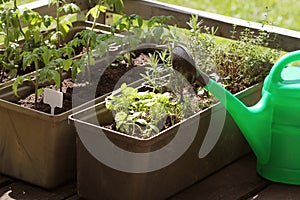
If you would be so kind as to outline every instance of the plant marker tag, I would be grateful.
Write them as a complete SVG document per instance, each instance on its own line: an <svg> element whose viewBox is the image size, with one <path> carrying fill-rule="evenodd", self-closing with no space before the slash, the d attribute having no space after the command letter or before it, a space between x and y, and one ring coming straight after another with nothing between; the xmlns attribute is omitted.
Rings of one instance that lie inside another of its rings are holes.
<svg viewBox="0 0 300 200"><path fill-rule="evenodd" d="M43 101L45 104L49 104L51 108L51 114L54 115L54 111L55 107L56 107L62 108L63 102L63 94L62 92L47 88L44 88L44 96Z"/></svg>

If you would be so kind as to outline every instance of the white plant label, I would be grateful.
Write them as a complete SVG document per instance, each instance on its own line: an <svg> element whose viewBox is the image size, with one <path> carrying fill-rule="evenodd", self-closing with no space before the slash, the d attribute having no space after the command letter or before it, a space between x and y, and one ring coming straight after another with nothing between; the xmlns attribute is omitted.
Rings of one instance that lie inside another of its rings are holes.
<svg viewBox="0 0 300 200"><path fill-rule="evenodd" d="M49 88L45 88L44 91L44 96L43 101L45 104L49 104L51 108L51 114L54 115L54 111L55 107L57 107L62 108L63 104L63 93L59 91L54 90Z"/></svg>

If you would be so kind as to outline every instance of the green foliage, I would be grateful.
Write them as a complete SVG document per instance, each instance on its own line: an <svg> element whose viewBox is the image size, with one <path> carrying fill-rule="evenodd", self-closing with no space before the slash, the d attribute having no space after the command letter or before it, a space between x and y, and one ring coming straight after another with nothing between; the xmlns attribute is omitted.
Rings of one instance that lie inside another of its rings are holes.
<svg viewBox="0 0 300 200"><path fill-rule="evenodd" d="M25 9L21 11L21 20L23 24L27 24L29 29L33 28L42 27L43 24L45 27L49 27L50 26L53 19L51 16L46 15L42 16L38 13L29 9Z"/></svg>
<svg viewBox="0 0 300 200"><path fill-rule="evenodd" d="M120 46L126 46L130 49L136 49L140 44L145 43L150 43L163 44L167 43L171 40L173 36L171 34L169 27L166 23L174 18L170 16L153 16L150 20L146 21L142 19L139 15L133 14L131 15L123 15L116 23L111 26L111 33L113 34L110 38L108 46L113 43L114 43ZM124 52L119 59L124 60L131 65L132 63L132 57L136 55L130 52ZM121 32L124 36L120 38L120 37L113 35L117 32Z"/></svg>
<svg viewBox="0 0 300 200"><path fill-rule="evenodd" d="M120 46L126 50L122 53L122 59L126 59L130 64L133 54L128 49L135 49L139 44L153 42L157 44L177 43L181 41L175 36L168 23L176 20L171 16L154 16L146 22L137 14L123 15L116 23L111 26L111 32L106 34L95 32L96 19L113 5L118 12L122 12L123 0L99 0L98 4L87 12L86 16L94 19L91 30L84 30L76 34L75 38L64 47L60 48L62 39L66 34L72 25L67 18L63 19L60 15L70 15L81 11L75 3L68 3L64 0L49 0L49 4L56 7L57 14L55 18L48 16L42 16L28 9L19 10L8 0L0 0L0 35L4 36L5 51L1 57L1 69L10 71L13 77L17 73L19 64L23 62L23 71L30 67L36 69L35 76L18 76L12 88L16 94L18 86L25 81L31 81L35 86L36 97L42 91L41 84L47 81L53 81L59 88L61 84L61 78L64 71L72 70L72 77L75 78L79 72L86 72L89 81L89 69L97 56L101 56L108 52L112 45ZM233 26L232 37L235 41L220 41L215 35L217 28L203 26L197 17L193 16L188 23L191 29L186 32L189 37L188 45L194 56L198 67L211 75L217 77L222 84L228 88L234 88L230 91L235 92L255 83L262 81L274 61L278 56L278 50L263 48L273 39L269 33L260 31L258 35L246 28L238 37ZM151 92L141 93L122 85L121 92L121 97L111 96L107 106L116 111L117 128L127 131L131 130L138 135L149 137L158 131L160 121L155 119L168 116L171 121L176 121L184 116L184 111L197 109L189 106L193 100L181 94L174 100L173 96ZM164 92L162 86L170 83L165 76L171 65L170 49L149 55L149 64L146 68L146 73L142 75L149 85L154 88L155 92ZM78 60L71 60L74 51L73 47L84 46L87 52ZM45 37L40 32L41 28L47 27L54 21L56 25L56 31ZM16 44L20 38L25 38L25 42L22 47ZM172 111L176 117L169 113L169 103L176 106ZM143 108L149 108L147 115L143 114ZM136 111L128 111L129 106L138 110ZM20 22L28 27L22 30ZM121 32L123 37L116 36ZM174 81L174 85L182 85ZM243 86L235 86L238 82ZM182 88L177 88L179 92ZM135 97L130 100L130 96Z"/></svg>
<svg viewBox="0 0 300 200"><path fill-rule="evenodd" d="M171 122L173 126L173 124L181 120L181 116L180 109L181 105L177 102L173 101L171 95L168 93L163 93L165 94L150 92L151 91L140 92L136 89L131 87L126 86L126 84L122 84L120 91L120 95L113 95L109 96L106 100L106 105L107 109L112 110L115 114L116 129L121 131L127 134L138 137L143 138L148 138L158 133L166 120Z"/></svg>
<svg viewBox="0 0 300 200"><path fill-rule="evenodd" d="M213 27L202 26L202 22L197 19L194 15L188 23L191 29L187 31L189 41L188 45L196 59L197 66L203 70L233 92L237 92L247 87L263 80L269 71L272 65L279 55L279 50L265 48L272 39L269 33L261 31L257 34L247 29L242 32L239 37L234 40L221 40L214 36L218 30ZM171 63L170 48L164 51L155 53L149 55L149 59L145 74L140 74L146 81L146 85L153 87L153 91L144 93L152 99L156 99L153 94L161 95L166 94L166 88L172 88L174 93L168 93L170 99L175 100L177 107L172 111L177 115L179 119L190 116L201 109L208 107L216 100L211 97L209 93L201 88L197 89L198 97L204 100L199 102L192 94L193 94L185 84L184 79L177 79L175 74L168 75ZM141 131L148 132L147 137L156 133L158 125L152 124L151 128L148 124L150 120L141 113L141 109L146 106L139 101L145 102L154 109L153 113L166 113L164 110L159 110L151 100L146 100L137 96L138 91L132 88L128 88L122 85L121 94L109 97L106 106L115 113L115 120L117 130L139 136ZM232 37L235 37L235 27L233 27L233 33ZM134 111L130 110L134 107ZM169 94L176 94L174 96ZM153 114L153 117L157 116Z"/></svg>
<svg viewBox="0 0 300 200"><path fill-rule="evenodd" d="M40 31L41 27L46 27L50 25L52 18L46 15L42 16L36 12L29 9L20 10L16 6L16 1L4 1L0 6L0 35L2 36L4 43L4 53L0 56L1 58L0 66L1 70L0 78L0 82L2 82L5 71L8 71L11 77L12 78L16 76L19 70L19 66L22 60L22 56L21 51L31 49L41 44L43 36ZM17 43L22 38L26 39L22 46ZM20 23L28 26L24 31Z"/></svg>
<svg viewBox="0 0 300 200"><path fill-rule="evenodd" d="M27 25L24 35L25 42L23 46L24 51L28 51L40 46L41 45L43 45L46 39L42 33L40 29L47 28L52 24L53 18L50 16L46 15L42 16L40 14L29 9L24 9L20 18L22 24Z"/></svg>
<svg viewBox="0 0 300 200"><path fill-rule="evenodd" d="M97 44L103 41L109 37L109 35L107 34L101 34L94 32L96 31L90 30L83 30L77 33L76 34L74 40L73 40L69 43L72 44L75 46L77 46L82 45L86 47L89 46L89 48L94 49L97 47Z"/></svg>
<svg viewBox="0 0 300 200"><path fill-rule="evenodd" d="M147 26L150 27L155 27L155 26L159 27L163 27L169 29L169 28L167 24L167 23L172 21L176 19L172 16L154 16L152 17L148 20Z"/></svg>
<svg viewBox="0 0 300 200"><path fill-rule="evenodd" d="M32 67L36 70L34 76L30 76L26 75L17 77L13 85L13 92L17 95L17 89L25 81L31 81L35 87L35 97L37 103L37 97L43 90L42 84L49 81L53 81L57 87L61 87L62 76L63 72L72 70L72 77L75 79L78 73L84 71L83 66L87 63L89 65L93 63L92 50L97 48L97 44L102 42L106 39L108 34L97 34L94 30L95 23L101 12L105 12L109 6L114 5L120 12L124 2L120 0L113 0L105 1L99 0L99 4L87 12L87 16L92 16L94 19L92 30L86 30L76 35L76 38L62 47L61 41L66 35L73 24L67 19L74 13L80 13L80 8L74 3L69 3L64 0L48 0L49 6L55 6L56 10L56 17L42 16L35 12L29 9L19 10L16 6L16 0L12 1L1 1L0 10L0 17L2 28L0 25L0 34L3 35L6 47L5 52L1 55L2 65L2 71L1 75L4 74L4 70L9 70L11 74L16 74L20 64L23 63L22 72ZM74 48L83 45L87 47L87 56L82 56L82 59L76 60L70 59L74 54ZM50 33L45 37L40 30L51 25L55 22L56 31ZM22 46L16 45L20 38L24 38L25 42ZM23 31L20 23L26 27Z"/></svg>
<svg viewBox="0 0 300 200"><path fill-rule="evenodd" d="M113 7L117 10L116 11L120 13L121 12L122 12L123 7L124 3L123 5L123 0L105 0L105 4L106 3L108 7Z"/></svg>
<svg viewBox="0 0 300 200"><path fill-rule="evenodd" d="M267 43L271 41L275 38L271 38L270 34L261 30L258 35L246 28L240 35L237 39L237 41L233 41L226 45L224 49L220 51L221 47L215 53L214 62L217 67L218 72L223 78L223 84L228 88L232 88L232 92L236 92L240 90L250 86L256 83L263 81L269 72L275 61L279 58L280 52L278 49L274 49L264 48L269 44ZM239 88L233 86L237 83L240 84ZM217 56L221 58L222 59L217 59ZM234 32L232 37L235 37Z"/></svg>
<svg viewBox="0 0 300 200"><path fill-rule="evenodd" d="M2 4L10 2L12 0L0 0L0 4Z"/></svg>
<svg viewBox="0 0 300 200"><path fill-rule="evenodd" d="M0 13L1 29L2 33L1 34L5 36L4 38L4 42L7 46L10 42L14 42L18 41L18 40L21 35L20 28L18 24L19 22L19 18L20 14L19 11L13 8L7 8L4 6L3 8L1 5L0 9Z"/></svg>
<svg viewBox="0 0 300 200"><path fill-rule="evenodd" d="M92 16L94 19L91 30L83 30L77 33L72 41L69 42L69 44L76 47L77 46L81 45L85 47L86 51L86 52L81 58L81 59L75 61L75 63L72 69L72 78L76 77L78 73L83 72L87 73L86 74L86 80L90 84L91 84L90 79L91 74L90 73L90 68L94 61L92 49L97 49L97 44L101 44L104 40L108 38L110 34L100 34L96 33L94 29L95 27L97 18L99 17L101 12L106 12L107 8L108 7L103 6L103 1L99 0L98 4L96 5L87 12L86 17ZM104 50L99 51L99 52L104 51L104 53L106 48L105 46Z"/></svg>
<svg viewBox="0 0 300 200"><path fill-rule="evenodd" d="M214 36L217 30L217 29L204 26L199 21L197 17L192 17L189 23L190 29L188 32L190 36L190 41L188 45L191 50L195 60L197 67L209 74L215 79L225 86L229 90L233 93L240 91L256 83L263 81L275 61L279 58L280 54L279 49L272 49L264 47L268 45L268 43L274 40L269 32L260 31L256 34L248 29L242 31L239 36L236 35L235 26L233 26L232 33L232 40L221 40Z"/></svg>
<svg viewBox="0 0 300 200"><path fill-rule="evenodd" d="M138 28L136 29L141 29L143 25L144 21L143 20L139 15L135 14L130 14L132 15L124 15L115 23L111 26L111 31L112 33L116 33L117 30L121 32L123 31L127 31L127 32L133 29Z"/></svg>
<svg viewBox="0 0 300 200"><path fill-rule="evenodd" d="M59 13L67 14L74 13L78 13L82 11L80 9L76 4L72 3L68 3L68 5L65 1L61 2L65 4L64 5L59 7L58 10Z"/></svg>
<svg viewBox="0 0 300 200"><path fill-rule="evenodd" d="M167 49L161 52L156 52L153 54L149 54L149 56L148 65L144 67L146 69L144 74L140 74L143 79L145 80L147 85L154 88L155 91L162 92L162 86L167 84L169 83L169 79L167 79L165 75L171 72L172 71L171 64L171 58L169 49Z"/></svg>
<svg viewBox="0 0 300 200"><path fill-rule="evenodd" d="M269 21L271 21L273 25L290 29L300 31L300 24L295 13L297 13L300 3L298 0L288 0L282 1L276 0L260 1L262 0L245 1L241 2L240 0L222 0L224 1L217 0L201 1L201 3L197 0L158 0L160 1L192 8L195 9L213 13L217 13L223 15L230 16L236 18L263 23L264 23L267 14Z"/></svg>
<svg viewBox="0 0 300 200"><path fill-rule="evenodd" d="M16 6L16 2L15 0L13 6L1 5L0 7L1 33L4 37L4 43L6 47L4 54L2 55L2 71L1 75L3 75L4 69L15 73L17 66L23 63L22 71L24 71L28 68L35 68L35 73L34 77L26 75L17 77L13 85L13 92L17 95L17 87L25 81L31 81L35 87L35 105L37 102L37 96L44 90L39 86L46 81L54 81L57 87L61 87L62 73L71 69L73 62L71 58L74 53L73 46L68 45L58 49L55 47L60 47L61 38L65 36L72 24L65 17L63 21L60 15L71 15L69 14L80 12L79 7L73 3L68 3L63 0L49 0L49 5L55 5L57 13L56 19L46 15L42 17L40 14L29 9L19 10ZM41 32L41 29L49 27L54 20L56 23L56 31L52 32L45 37ZM16 44L22 36L26 40L22 46L16 45ZM21 23L26 27L24 32L20 24Z"/></svg>
<svg viewBox="0 0 300 200"><path fill-rule="evenodd" d="M113 94L106 99L106 107L113 112L117 130L137 137L146 138L150 137L158 133L165 127L169 127L190 116L199 111L198 102L194 91L190 91L190 89L186 82L179 82L184 80L172 75L170 48L163 51L157 52L153 54L149 54L148 66L145 66L146 70L145 74L140 74L146 82L144 85L147 89L145 92L141 92L134 88L128 87L124 84L120 87L120 93ZM168 88L172 88L171 92Z"/></svg>
<svg viewBox="0 0 300 200"><path fill-rule="evenodd" d="M15 77L18 71L19 65L21 58L21 51L19 45L15 43L11 43L13 44L10 44L0 56L2 68L0 77L0 82L2 82L4 71L9 71L9 75L12 77Z"/></svg>
<svg viewBox="0 0 300 200"><path fill-rule="evenodd" d="M107 53L112 46L119 46L122 48L126 48L124 52L121 52L121 56L117 59L124 60L131 66L133 54L132 52L127 52L128 48L130 49L134 49L140 44L146 42L157 42L158 44L170 38L168 33L169 27L165 24L170 20L174 18L170 16L156 16L152 17L148 22L144 21L140 16L135 14L129 15L123 15L116 23L111 26L111 33L99 33L94 30L96 22L96 18L94 17L99 17L99 13L107 11L107 7L103 6L103 1L99 0L99 3L88 11L86 17L91 16L94 18L93 24L91 30L84 30L76 34L73 40L68 43L72 46L77 46L81 45L85 47L86 53L80 58L82 59L75 61L82 64L76 64L74 68L74 75L81 72L85 73L86 79L89 82L90 73L89 70L92 63L95 57L101 57ZM121 32L123 33L123 38L115 34Z"/></svg>
<svg viewBox="0 0 300 200"><path fill-rule="evenodd" d="M101 6L102 7L103 5L106 9L110 9L110 10L114 8L115 8L115 10L119 13L121 13L123 9L124 3L123 5L123 0L99 0L98 6L97 4L94 8L99 6L99 7ZM90 3L92 2L89 0L89 4Z"/></svg>
<svg viewBox="0 0 300 200"><path fill-rule="evenodd" d="M67 3L67 1L63 0L49 0L48 3L49 7L50 5L54 5L56 9L56 15L55 19L56 25L56 31L52 33L50 38L53 43L57 45L58 48L61 44L61 39L65 37L69 30L72 26L72 23L68 20L70 15L74 13L80 13L81 11L78 5L77 5L73 3ZM62 14L64 18L61 17Z"/></svg>
<svg viewBox="0 0 300 200"><path fill-rule="evenodd" d="M113 34L117 32L128 32L132 33L136 36L131 38L133 41L137 39L136 37L137 35L140 39L144 38L148 42L152 40L157 39L156 43L157 42L164 40L166 38L163 38L164 34L165 33L169 31L169 26L166 24L174 20L174 16L154 16L147 21L143 20L139 15L135 14L130 14L132 15L122 15L122 17L116 22L111 26L111 31Z"/></svg>
<svg viewBox="0 0 300 200"><path fill-rule="evenodd" d="M96 5L87 12L86 17L87 19L90 15L95 19L97 19L100 15L101 12L104 13L106 12L107 8L104 6L97 4L99 5Z"/></svg>
<svg viewBox="0 0 300 200"><path fill-rule="evenodd" d="M19 85L23 84L24 81L30 81L34 84L35 88L35 105L37 102L37 98L42 90L39 86L47 81L54 81L55 85L61 90L62 75L64 71L69 71L74 62L71 58L73 54L73 49L68 46L63 47L59 49L53 48L48 47L50 46L43 45L37 48L36 48L31 51L26 51L22 53L23 59L23 67L24 71L27 67L34 65L36 71L35 72L34 78L28 75L18 76L14 82L13 89L14 93L18 96L17 91ZM39 66L43 63L44 65L41 69Z"/></svg>

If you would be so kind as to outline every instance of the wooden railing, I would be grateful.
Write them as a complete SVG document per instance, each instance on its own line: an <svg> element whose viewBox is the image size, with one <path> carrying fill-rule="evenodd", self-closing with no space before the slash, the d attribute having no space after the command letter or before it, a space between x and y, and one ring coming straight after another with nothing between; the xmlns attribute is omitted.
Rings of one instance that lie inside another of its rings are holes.
<svg viewBox="0 0 300 200"><path fill-rule="evenodd" d="M46 15L56 16L56 11L54 7L52 6L48 6L48 0L37 0L30 3L19 6L19 8L28 8L40 13L42 15ZM74 2L83 10L91 8L94 5L87 2L90 0L74 0L71 2ZM67 0L67 2L70 2L72 0Z"/></svg>
<svg viewBox="0 0 300 200"><path fill-rule="evenodd" d="M221 15L198 10L168 4L155 1L147 0L124 0L124 5L123 12L126 14L132 14L134 13L140 15L144 19L148 19L156 15L169 15L173 16L177 19L176 22L177 27L183 28L187 28L187 23L192 15L197 15L199 18L199 20L203 20L203 25L211 27L218 27L218 32L217 30L216 35L226 38L230 38L232 34L233 25L236 25L236 29L237 35L246 28L249 28L255 32L258 33L259 30L264 30L271 33L276 39L275 41L269 43L269 47L274 48L279 48L285 51L292 51L300 49L300 32L278 27L257 23ZM23 6L28 7L42 14L54 14L55 12L54 8L48 6L47 1L43 0L40 0ZM96 4L99 0L92 0L90 5L87 0L74 0L81 8L83 10L90 8ZM101 22L105 22L105 16L101 18Z"/></svg>
<svg viewBox="0 0 300 200"><path fill-rule="evenodd" d="M188 21L191 15L199 15L199 20L203 20L203 25L210 26L218 27L218 31L216 35L227 38L230 38L233 25L237 25L236 30L238 34L246 28L249 28L256 32L261 29L269 32L275 34L277 39L273 43L269 43L271 48L278 47L285 51L292 51L300 49L300 32L295 31L268 25L263 25L259 23L251 22L239 19L216 14L178 6L147 0L124 0L124 13L129 14L135 13L139 15L145 19L147 19L155 15L171 15L175 17L178 21L177 27L187 28L186 22Z"/></svg>

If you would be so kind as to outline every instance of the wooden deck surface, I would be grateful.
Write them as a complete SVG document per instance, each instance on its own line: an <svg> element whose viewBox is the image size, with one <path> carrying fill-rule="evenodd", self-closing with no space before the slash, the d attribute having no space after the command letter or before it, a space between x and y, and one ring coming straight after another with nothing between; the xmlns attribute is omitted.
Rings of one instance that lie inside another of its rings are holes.
<svg viewBox="0 0 300 200"><path fill-rule="evenodd" d="M256 160L252 153L246 156L220 170L204 179L169 198L169 200L218 200L216 199L225 200L243 199L250 200L269 200L267 199L276 200L296 200L300 199L300 186L296 186L273 183L264 179L257 175L255 168ZM44 190L29 184L1 175L0 176L0 200L7 200L11 199L24 200L74 200L78 199L76 193L76 183L74 182L70 183L51 191Z"/></svg>

